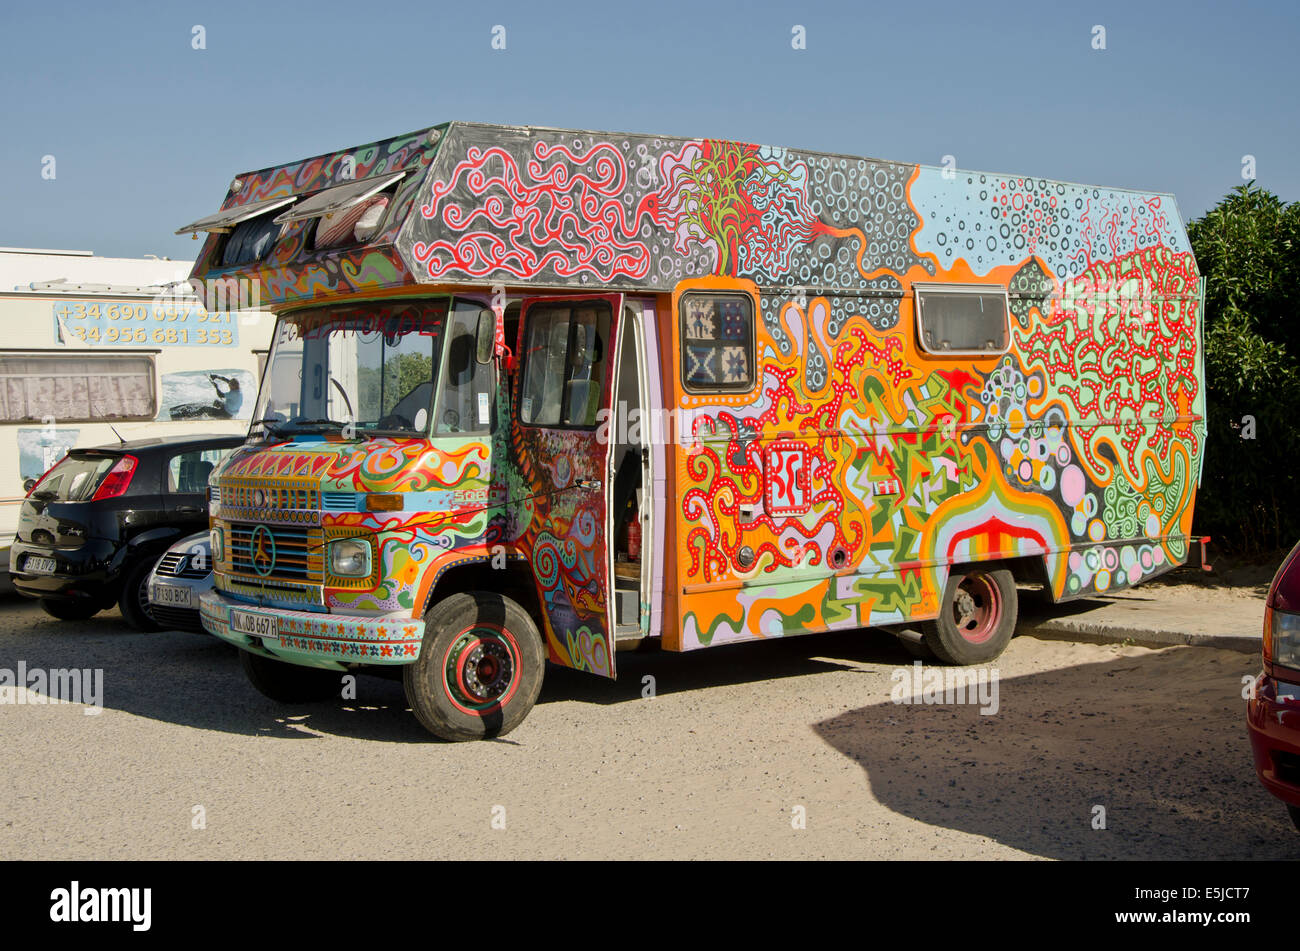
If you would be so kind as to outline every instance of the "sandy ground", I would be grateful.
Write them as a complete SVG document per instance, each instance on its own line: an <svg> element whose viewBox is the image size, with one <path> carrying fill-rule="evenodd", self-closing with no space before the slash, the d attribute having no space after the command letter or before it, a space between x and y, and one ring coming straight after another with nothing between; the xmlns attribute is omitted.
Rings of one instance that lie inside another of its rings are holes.
<svg viewBox="0 0 1300 951"><path fill-rule="evenodd" d="M0 705L0 740L8 774L0 789L0 858L87 859L126 858L1283 858L1300 856L1300 835L1254 778L1243 717L1242 678L1259 668L1251 655L1196 647L1150 648L1017 638L999 663L999 712L983 717L973 705L894 704L891 674L912 662L890 637L870 632L807 637L682 655L621 653L617 684L551 668L539 706L516 732L495 742L449 745L429 738L406 711L400 683L362 676L359 699L284 709L248 687L232 650L202 635L132 633L114 612L81 624L58 623L27 602L0 603L0 668L101 667L104 671L104 711L89 717L76 705ZM1092 829L1096 805L1105 807L1106 829ZM656 697L641 697L646 676L655 678ZM206 828L194 829L195 806L202 806ZM801 806L807 827L792 827Z"/></svg>
<svg viewBox="0 0 1300 951"><path fill-rule="evenodd" d="M1055 605L1042 593L1021 589L1021 633L1031 630L1039 636L1059 636L1082 640L1102 639L1122 643L1126 641L1153 646L1164 644L1193 644L1259 653L1266 592L1282 556L1272 563L1230 567L1226 564L1208 573L1196 567L1183 567L1146 583L1104 597L1092 596Z"/></svg>

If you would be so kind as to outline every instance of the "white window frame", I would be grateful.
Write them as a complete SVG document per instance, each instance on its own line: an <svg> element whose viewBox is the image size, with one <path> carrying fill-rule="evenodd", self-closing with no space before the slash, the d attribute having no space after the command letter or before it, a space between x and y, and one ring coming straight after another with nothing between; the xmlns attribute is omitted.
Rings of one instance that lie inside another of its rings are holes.
<svg viewBox="0 0 1300 951"><path fill-rule="evenodd" d="M94 353L77 350L64 350L54 352L0 351L0 369L6 360L18 360L53 363L57 361L82 360L86 365L82 373L52 373L29 369L19 373L0 373L0 388L10 379L49 378L53 376L88 380L93 376L139 377L146 374L112 372L112 363L127 359L141 360L148 366L149 410L147 414L134 415L116 414L89 416L58 416L52 413L33 416L10 416L7 397L0 396L0 423L16 424L31 423L39 424L51 416L59 423L67 423L148 421L156 419L158 410L158 390L155 351L121 351L110 353Z"/></svg>
<svg viewBox="0 0 1300 951"><path fill-rule="evenodd" d="M1009 316L1009 294L1006 286L998 284L946 283L914 283L912 287L917 345L920 350L934 356L959 356L992 357L1004 354L1010 349L1011 339ZM1003 344L1000 349L933 349L925 342L924 299L927 294L996 296L1002 300L1002 318Z"/></svg>

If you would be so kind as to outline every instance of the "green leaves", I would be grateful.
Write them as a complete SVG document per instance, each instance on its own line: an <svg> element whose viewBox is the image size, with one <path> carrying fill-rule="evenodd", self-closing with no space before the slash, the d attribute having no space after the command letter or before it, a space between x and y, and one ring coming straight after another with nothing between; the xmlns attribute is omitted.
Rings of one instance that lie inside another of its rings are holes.
<svg viewBox="0 0 1300 951"><path fill-rule="evenodd" d="M1300 480L1296 475L1300 447L1300 203L1287 203L1251 182L1233 189L1212 211L1189 224L1190 240L1201 271L1207 280L1204 336L1208 434L1204 476L1196 520L1196 531L1212 535L1225 549L1247 555L1290 547L1300 535Z"/></svg>

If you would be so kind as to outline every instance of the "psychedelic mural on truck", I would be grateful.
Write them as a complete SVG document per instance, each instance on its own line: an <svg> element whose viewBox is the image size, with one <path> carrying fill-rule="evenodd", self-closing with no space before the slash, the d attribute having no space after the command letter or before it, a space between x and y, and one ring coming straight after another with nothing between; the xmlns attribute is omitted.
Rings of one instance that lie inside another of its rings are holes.
<svg viewBox="0 0 1300 951"><path fill-rule="evenodd" d="M601 288L733 287L758 299L755 385L748 394L720 397L685 393L679 362L665 372L667 398L692 421L676 456L676 567L682 606L680 639L665 630L665 646L685 648L759 636L933 617L951 564L980 559L1038 557L1056 599L1129 586L1186 561L1204 436L1199 277L1173 197L723 142L540 131L516 133L457 125L443 147L419 214L401 237L420 280ZM993 358L937 358L916 346L912 286L916 283L993 283L1009 288L1012 320L1010 352ZM802 475L782 480L780 463L788 459Z"/></svg>
<svg viewBox="0 0 1300 951"><path fill-rule="evenodd" d="M951 564L988 559L1034 558L1057 599L1127 587L1186 561L1205 435L1199 275L1173 197L727 142L454 123L352 152L405 150L420 173L404 182L376 239L323 271L291 227L267 263L227 272L261 280L264 296L285 308L387 290L488 293L500 285L512 296L633 292L663 295L665 349L648 357L662 374L661 405L680 414L666 486L672 549L659 553L676 605L661 634L665 648L682 650L757 637L924 619L936 614ZM437 577L452 563L489 559L494 544L531 564L552 661L613 676L613 642L605 620L606 563L597 554L606 504L563 489L604 477L603 456L580 433L527 430L511 417L508 395L499 392L491 440L381 440L243 450L218 475L223 494L242 484L316 491L318 516L307 532L375 531L380 553L370 580L325 586L320 606L359 613L399 608L419 617ZM990 284L1010 289L1010 347L997 355L935 356L918 345L914 289L917 285ZM693 365L692 331L678 317L682 295L696 287L750 297L756 317L746 348L729 348L728 365ZM227 196L227 206L341 165L341 154L249 176L248 192ZM326 653L353 650L359 638L328 635L329 617L302 612L298 649ZM398 515L329 510L357 491L418 493ZM753 383L742 392L689 392L682 381L690 373L729 374ZM360 650L381 652L402 634L371 626ZM194 273L207 276L219 245L213 237ZM358 267L376 254L392 265L368 277Z"/></svg>

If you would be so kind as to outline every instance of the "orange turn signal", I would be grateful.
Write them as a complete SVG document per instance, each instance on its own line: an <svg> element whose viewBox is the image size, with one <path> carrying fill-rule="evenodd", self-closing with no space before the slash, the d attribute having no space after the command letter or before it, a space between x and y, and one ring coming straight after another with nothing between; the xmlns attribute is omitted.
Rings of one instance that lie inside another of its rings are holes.
<svg viewBox="0 0 1300 951"><path fill-rule="evenodd" d="M403 507L403 498L401 494L391 493L387 494L371 493L366 495L366 511L400 511Z"/></svg>

